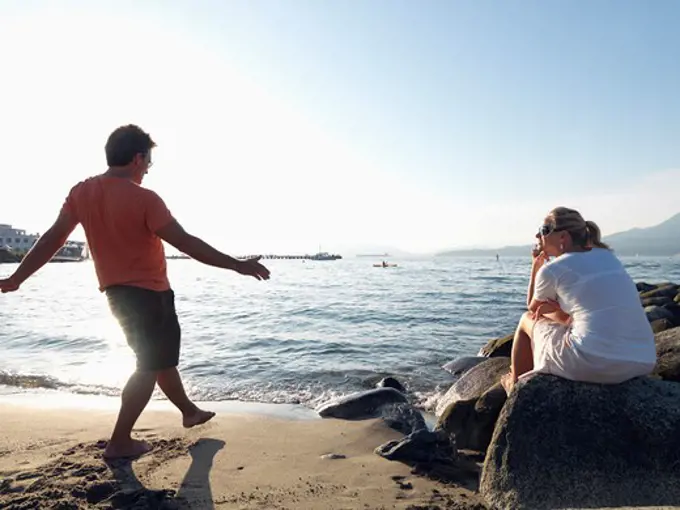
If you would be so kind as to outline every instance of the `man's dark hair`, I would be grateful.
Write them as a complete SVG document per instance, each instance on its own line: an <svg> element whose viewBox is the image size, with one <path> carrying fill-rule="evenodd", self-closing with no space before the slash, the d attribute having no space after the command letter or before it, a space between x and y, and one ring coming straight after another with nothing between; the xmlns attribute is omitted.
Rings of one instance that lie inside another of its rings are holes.
<svg viewBox="0 0 680 510"><path fill-rule="evenodd" d="M108 166L123 166L129 164L137 154L148 154L156 145L148 133L144 132L141 128L133 124L129 124L118 128L111 133L105 146L106 157Z"/></svg>

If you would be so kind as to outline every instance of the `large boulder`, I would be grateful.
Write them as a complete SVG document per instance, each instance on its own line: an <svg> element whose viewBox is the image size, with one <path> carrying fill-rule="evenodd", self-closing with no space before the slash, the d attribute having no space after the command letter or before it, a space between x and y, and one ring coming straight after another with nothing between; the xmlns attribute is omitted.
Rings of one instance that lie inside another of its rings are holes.
<svg viewBox="0 0 680 510"><path fill-rule="evenodd" d="M665 319L672 322L673 318L673 313L667 309L663 306L659 306L653 305L644 308L645 313L648 321L651 323L661 319Z"/></svg>
<svg viewBox="0 0 680 510"><path fill-rule="evenodd" d="M657 297L669 297L672 299L678 292L679 286L672 283L668 282L660 284L653 289L645 292L640 292L640 298L643 300L648 298Z"/></svg>
<svg viewBox="0 0 680 510"><path fill-rule="evenodd" d="M484 452L490 443L497 419L507 398L506 392L499 382L485 392L477 399L457 401L447 407L439 418L435 426L435 431L441 430L445 431L451 436L455 438L455 442L458 448Z"/></svg>
<svg viewBox="0 0 680 510"><path fill-rule="evenodd" d="M486 391L499 382L502 376L510 370L510 357L496 357L488 359L472 368L463 374L451 387L447 392L439 401L436 408L436 415L441 416L448 407L458 401L476 400L480 398Z"/></svg>
<svg viewBox="0 0 680 510"><path fill-rule="evenodd" d="M459 377L472 368L482 362L487 360L489 358L482 356L465 356L451 361L442 366L442 369L446 371L455 377Z"/></svg>
<svg viewBox="0 0 680 510"><path fill-rule="evenodd" d="M504 337L491 340L479 350L478 356L491 357L507 357L511 356L514 334L511 334Z"/></svg>
<svg viewBox="0 0 680 510"><path fill-rule="evenodd" d="M651 284L644 282L637 282L636 284L636 288L639 293L642 293L647 292L656 288L657 286L658 285Z"/></svg>
<svg viewBox="0 0 680 510"><path fill-rule="evenodd" d="M408 463L424 463L439 462L443 463L456 462L458 455L455 444L448 435L442 432L432 432L425 429L420 429L399 440L393 440L381 445L374 450L377 454L390 460L396 460Z"/></svg>
<svg viewBox="0 0 680 510"><path fill-rule="evenodd" d="M669 319L663 318L665 319L658 319L650 323L652 330L655 334L674 328L675 326Z"/></svg>
<svg viewBox="0 0 680 510"><path fill-rule="evenodd" d="M401 392L393 388L385 387L375 389L352 394L333 400L324 404L317 409L318 414L322 417L327 418L335 418L351 420L358 420L376 417L380 416L382 408L389 404L404 404L408 403L408 397Z"/></svg>
<svg viewBox="0 0 680 510"><path fill-rule="evenodd" d="M380 380L376 385L377 388L392 388L403 393L407 393L405 387L394 377L389 376Z"/></svg>
<svg viewBox="0 0 680 510"><path fill-rule="evenodd" d="M451 387L438 403L436 408L437 422L435 426L436 431L442 430L454 437L458 448L481 451L486 450L491 438L497 418L506 399L506 393L500 384L500 378L510 370L510 357L495 357L487 358L466 371Z"/></svg>
<svg viewBox="0 0 680 510"><path fill-rule="evenodd" d="M419 430L427 429L427 424L421 412L410 404L399 403L397 404L390 404L383 407L380 412L382 420L391 428L407 435Z"/></svg>
<svg viewBox="0 0 680 510"><path fill-rule="evenodd" d="M671 302L661 306L670 314L669 320L676 326L680 326L680 304L673 302Z"/></svg>
<svg viewBox="0 0 680 510"><path fill-rule="evenodd" d="M676 327L662 332L655 335L655 340L657 356L657 362L653 373L665 380L680 382L680 327Z"/></svg>
<svg viewBox="0 0 680 510"><path fill-rule="evenodd" d="M647 377L638 378L619 385L600 385L574 382L548 375L539 375L517 385L510 395L500 414L485 461L479 490L494 509L544 509L589 508L678 505L680 498L680 385Z"/></svg>
<svg viewBox="0 0 680 510"><path fill-rule="evenodd" d="M641 303L643 307L654 306L660 306L672 302L673 298L669 296L663 296L659 297L653 297L641 299Z"/></svg>

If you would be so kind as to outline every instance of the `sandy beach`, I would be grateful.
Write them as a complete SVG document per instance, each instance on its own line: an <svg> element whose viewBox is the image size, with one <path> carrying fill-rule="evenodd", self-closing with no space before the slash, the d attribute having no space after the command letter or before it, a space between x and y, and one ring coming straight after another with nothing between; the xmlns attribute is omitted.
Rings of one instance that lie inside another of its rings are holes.
<svg viewBox="0 0 680 510"><path fill-rule="evenodd" d="M85 508L185 508L370 509L485 509L475 490L475 480L446 484L413 473L409 466L381 458L372 451L383 442L403 437L377 420L352 422L338 420L310 419L308 412L303 419L249 411L247 407L236 405L222 412L209 424L189 430L182 429L178 413L163 408L146 411L138 423L137 436L153 442L154 451L134 461L103 462L101 452L115 416L112 404L98 407L62 406L52 399L52 405L36 407L35 402L5 398L0 401L0 507L12 509L35 508L79 509Z"/></svg>

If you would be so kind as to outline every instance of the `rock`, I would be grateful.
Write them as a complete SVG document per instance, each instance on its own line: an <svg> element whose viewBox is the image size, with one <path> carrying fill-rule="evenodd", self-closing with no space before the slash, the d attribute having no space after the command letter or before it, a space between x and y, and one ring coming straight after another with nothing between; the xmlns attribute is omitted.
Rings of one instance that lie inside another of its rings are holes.
<svg viewBox="0 0 680 510"><path fill-rule="evenodd" d="M401 403L408 403L407 397L402 393L392 388L379 388L376 389L355 393L339 399L327 403L321 406L317 410L318 414L323 417L331 417L350 420L355 419L362 419L376 417L380 415L380 408L388 404Z"/></svg>
<svg viewBox="0 0 680 510"><path fill-rule="evenodd" d="M662 308L666 310L670 315L669 320L676 326L680 326L680 304L673 302L662 305Z"/></svg>
<svg viewBox="0 0 680 510"><path fill-rule="evenodd" d="M512 349L512 345L514 337L514 333L504 337L492 340L489 341L485 346L481 348L478 354L479 356L490 357L510 357Z"/></svg>
<svg viewBox="0 0 680 510"><path fill-rule="evenodd" d="M507 400L507 394L505 390L499 382L487 390L478 400L475 408L478 413L492 413L497 409L496 419L501 409Z"/></svg>
<svg viewBox="0 0 680 510"><path fill-rule="evenodd" d="M377 383L376 387L381 388L385 387L388 388L392 388L397 390L403 393L406 393L406 389L396 378L392 377L385 377Z"/></svg>
<svg viewBox="0 0 680 510"><path fill-rule="evenodd" d="M639 293L642 293L647 292L653 290L658 286L650 284L649 284L645 282L637 282L636 284L636 288Z"/></svg>
<svg viewBox="0 0 680 510"><path fill-rule="evenodd" d="M322 459L329 460L333 460L346 459L346 457L344 454L328 453L330 454L325 454L320 457Z"/></svg>
<svg viewBox="0 0 680 510"><path fill-rule="evenodd" d="M680 382L680 327L676 327L662 332L655 335L655 340L657 356L657 362L653 372L655 375L659 375L663 379L669 381Z"/></svg>
<svg viewBox="0 0 680 510"><path fill-rule="evenodd" d="M456 401L475 400L482 396L487 390L499 382L501 377L509 371L510 363L510 357L495 357L490 358L467 371L459 380L455 382L443 397L439 401L436 408L436 415L441 416L445 409Z"/></svg>
<svg viewBox="0 0 680 510"><path fill-rule="evenodd" d="M449 362L442 366L443 369L456 377L460 376L470 369L482 362L488 359L488 357L482 356L468 356L462 357Z"/></svg>
<svg viewBox="0 0 680 510"><path fill-rule="evenodd" d="M4 247L0 247L0 263L15 263L20 262L21 258L18 254L15 253L11 250L7 249Z"/></svg>
<svg viewBox="0 0 680 510"><path fill-rule="evenodd" d="M323 417L331 417L351 420L355 420L380 417L390 427L406 435L421 429L428 428L421 412L410 404L404 388L397 380L391 377L386 377L378 383L379 388L353 394L340 399L329 402L319 407L316 411ZM395 386L399 386L400 390Z"/></svg>
<svg viewBox="0 0 680 510"><path fill-rule="evenodd" d="M100 482L91 484L86 490L86 499L89 504L96 504L108 498L118 490L118 484L111 481Z"/></svg>
<svg viewBox="0 0 680 510"><path fill-rule="evenodd" d="M137 510L149 509L172 510L179 508L178 502L174 499L175 491L167 489L155 490L142 488L138 489L134 489L120 490L105 501L111 503L111 506L106 508Z"/></svg>
<svg viewBox="0 0 680 510"><path fill-rule="evenodd" d="M672 322L665 318L663 319L658 319L654 321L650 324L654 333L659 333L672 328L676 326Z"/></svg>
<svg viewBox="0 0 680 510"><path fill-rule="evenodd" d="M679 303L680 305L680 293L675 296L674 301L675 303Z"/></svg>
<svg viewBox="0 0 680 510"><path fill-rule="evenodd" d="M478 399L457 401L447 407L439 418L434 430L443 430L454 437L457 448L481 451L485 451L489 445L498 417L507 398L506 392L499 382L489 389Z"/></svg>
<svg viewBox="0 0 680 510"><path fill-rule="evenodd" d="M408 435L418 430L428 428L422 413L410 404L389 404L381 407L381 418L389 427L402 433Z"/></svg>
<svg viewBox="0 0 680 510"><path fill-rule="evenodd" d="M671 321L673 318L673 313L661 306L650 306L644 308L645 313L649 322L651 323L657 320L664 319Z"/></svg>
<svg viewBox="0 0 680 510"><path fill-rule="evenodd" d="M11 492L12 490L12 480L8 478L3 478L5 479L0 479L0 495L6 494Z"/></svg>
<svg viewBox="0 0 680 510"><path fill-rule="evenodd" d="M530 509L591 508L677 505L680 500L680 405L680 384L642 377L616 385L600 385L574 382L548 375L538 375L514 388L500 414L485 460L479 491L494 508Z"/></svg>
<svg viewBox="0 0 680 510"><path fill-rule="evenodd" d="M44 475L39 471L30 471L28 472L21 472L15 475L15 480L17 481L30 480L28 479L38 478Z"/></svg>
<svg viewBox="0 0 680 510"><path fill-rule="evenodd" d="M657 286L657 287L651 290L644 292L640 294L640 298L643 299L655 297L669 297L673 298L678 292L678 285L671 283L664 283Z"/></svg>
<svg viewBox="0 0 680 510"><path fill-rule="evenodd" d="M660 297L653 297L641 299L641 303L643 307L654 306L660 306L672 302L672 298L667 296Z"/></svg>
<svg viewBox="0 0 680 510"><path fill-rule="evenodd" d="M425 430L420 430L398 441L390 441L375 449L375 453L391 460L403 462L413 467L411 473L447 483L457 483L472 481L476 484L479 477L479 469L477 464L458 454L455 442L443 431L432 432ZM402 481L402 477L392 478L396 481ZM428 508L439 508L439 506L427 507Z"/></svg>
<svg viewBox="0 0 680 510"><path fill-rule="evenodd" d="M457 456L457 450L455 445L444 431L432 432L425 430L419 430L407 436L400 440L392 440L376 448L375 453L390 460L401 461L407 463L425 463L440 462L444 463L455 462Z"/></svg>

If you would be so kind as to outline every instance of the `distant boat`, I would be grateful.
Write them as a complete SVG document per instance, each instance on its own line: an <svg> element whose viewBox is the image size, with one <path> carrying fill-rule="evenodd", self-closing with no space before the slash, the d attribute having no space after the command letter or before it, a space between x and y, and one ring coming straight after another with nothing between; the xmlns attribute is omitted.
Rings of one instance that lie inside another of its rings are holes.
<svg viewBox="0 0 680 510"><path fill-rule="evenodd" d="M321 261L325 261L336 260L342 259L342 256L337 254L331 254L327 252L319 252L315 254L310 256L309 255L309 260Z"/></svg>
<svg viewBox="0 0 680 510"><path fill-rule="evenodd" d="M80 262L86 259L84 252L85 250L85 242L68 241L49 262Z"/></svg>
<svg viewBox="0 0 680 510"><path fill-rule="evenodd" d="M393 263L387 263L385 264L373 264L373 267L384 268L398 267L398 265Z"/></svg>
<svg viewBox="0 0 680 510"><path fill-rule="evenodd" d="M13 228L10 224L0 224L0 248L2 248L2 256L0 256L0 261L21 261L25 255L41 236L38 234L27 234L25 230ZM67 240L64 245L49 262L79 262L87 258L87 248L85 242Z"/></svg>

